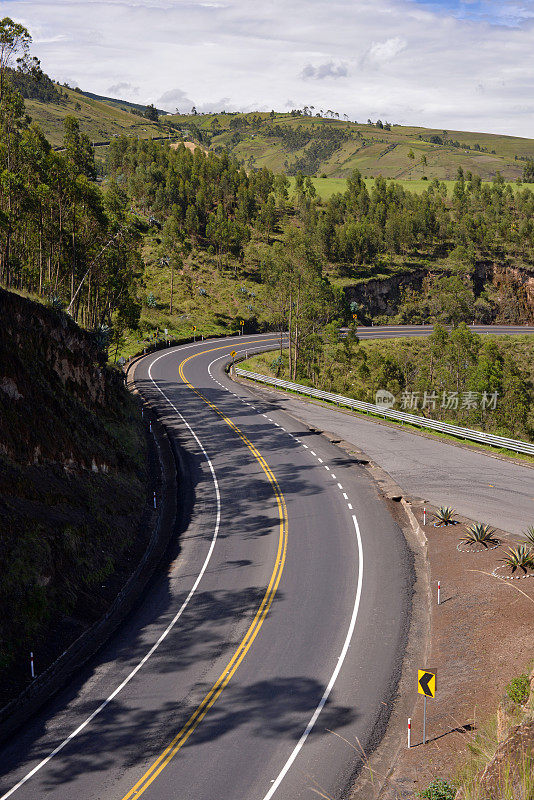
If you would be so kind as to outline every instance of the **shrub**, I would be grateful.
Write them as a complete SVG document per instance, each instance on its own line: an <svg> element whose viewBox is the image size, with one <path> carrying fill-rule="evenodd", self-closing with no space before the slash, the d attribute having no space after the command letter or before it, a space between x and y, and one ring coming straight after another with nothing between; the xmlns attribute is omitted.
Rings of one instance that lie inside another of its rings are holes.
<svg viewBox="0 0 534 800"><path fill-rule="evenodd" d="M454 518L456 513L454 509L450 507L440 507L434 515L433 515L436 522L440 525L446 526L447 525L455 524L457 522Z"/></svg>
<svg viewBox="0 0 534 800"><path fill-rule="evenodd" d="M150 293L147 297L146 302L147 307L152 308L156 308L157 306L157 300L154 294Z"/></svg>
<svg viewBox="0 0 534 800"><path fill-rule="evenodd" d="M526 545L522 545L515 548L509 548L501 562L510 568L513 574L516 569L521 569L526 575L527 569L534 569L534 554Z"/></svg>
<svg viewBox="0 0 534 800"><path fill-rule="evenodd" d="M531 526L523 533L523 537L526 544L530 546L534 546L534 526Z"/></svg>
<svg viewBox="0 0 534 800"><path fill-rule="evenodd" d="M435 779L430 783L428 787L419 794L420 798L425 798L425 800L454 800L456 793L456 787L452 784L445 780L439 779Z"/></svg>
<svg viewBox="0 0 534 800"><path fill-rule="evenodd" d="M466 533L459 541L466 544L481 544L485 547L499 543L498 539L495 536L495 530L488 525L480 523L473 523L467 528Z"/></svg>
<svg viewBox="0 0 534 800"><path fill-rule="evenodd" d="M530 685L528 676L524 674L512 679L506 688L506 695L515 703L522 705L528 700L530 692Z"/></svg>

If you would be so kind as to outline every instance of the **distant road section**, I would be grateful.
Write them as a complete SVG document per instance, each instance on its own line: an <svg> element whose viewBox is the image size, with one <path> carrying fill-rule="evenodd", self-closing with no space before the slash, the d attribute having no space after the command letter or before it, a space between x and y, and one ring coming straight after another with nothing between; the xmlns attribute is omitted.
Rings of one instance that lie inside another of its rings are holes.
<svg viewBox="0 0 534 800"><path fill-rule="evenodd" d="M514 463L485 452L479 452L437 439L432 439L392 426L381 424L358 415L321 405L315 402L287 396L282 393L261 390L263 396L276 396L280 408L319 430L332 432L365 452L369 458L389 473L407 495L424 499L435 505L452 505L461 514L517 534L534 524L534 468ZM390 338L429 335L434 326L383 326L357 329L360 338ZM520 326L470 326L472 330L482 334L534 334L534 327Z"/></svg>

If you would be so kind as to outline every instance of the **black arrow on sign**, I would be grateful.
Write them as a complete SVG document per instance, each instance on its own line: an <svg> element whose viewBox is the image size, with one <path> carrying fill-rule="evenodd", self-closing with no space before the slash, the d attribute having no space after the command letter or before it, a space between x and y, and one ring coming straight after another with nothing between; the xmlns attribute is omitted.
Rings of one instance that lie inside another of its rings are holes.
<svg viewBox="0 0 534 800"><path fill-rule="evenodd" d="M426 697L427 696L434 697L429 687L429 681L435 676L431 673L425 671L425 674L420 678L419 683Z"/></svg>

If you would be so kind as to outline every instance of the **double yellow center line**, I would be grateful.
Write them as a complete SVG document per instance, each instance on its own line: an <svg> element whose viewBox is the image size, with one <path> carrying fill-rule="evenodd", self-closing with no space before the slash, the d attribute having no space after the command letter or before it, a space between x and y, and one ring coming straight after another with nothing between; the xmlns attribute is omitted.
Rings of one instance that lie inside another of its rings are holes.
<svg viewBox="0 0 534 800"><path fill-rule="evenodd" d="M146 790L183 746L221 694L251 647L260 629L271 606L279 584L284 567L287 549L288 521L286 502L273 472L261 454L241 430L222 411L191 384L184 374L183 368L192 359L210 352L227 349L227 346L214 348L196 353L185 359L179 366L179 374L182 381L228 425L239 437L257 460L272 486L277 504L279 517L279 534L276 558L271 578L259 607L246 633L226 667L202 701L181 729L173 738L158 758L125 796L122 800L135 800Z"/></svg>

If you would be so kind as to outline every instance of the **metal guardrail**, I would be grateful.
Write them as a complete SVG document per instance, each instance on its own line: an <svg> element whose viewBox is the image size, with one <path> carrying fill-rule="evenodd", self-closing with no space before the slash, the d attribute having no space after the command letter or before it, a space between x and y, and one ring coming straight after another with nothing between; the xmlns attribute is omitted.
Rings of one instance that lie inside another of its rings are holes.
<svg viewBox="0 0 534 800"><path fill-rule="evenodd" d="M534 456L534 443L530 443L499 436L438 421L382 407L286 381L245 370L235 366L235 374L241 377L295 392L304 395L332 402L338 405L390 419L433 430L467 440Z"/></svg>

